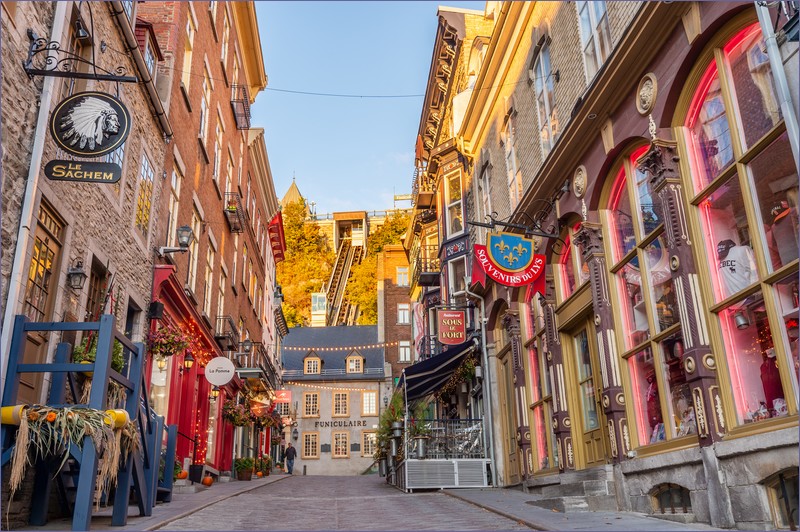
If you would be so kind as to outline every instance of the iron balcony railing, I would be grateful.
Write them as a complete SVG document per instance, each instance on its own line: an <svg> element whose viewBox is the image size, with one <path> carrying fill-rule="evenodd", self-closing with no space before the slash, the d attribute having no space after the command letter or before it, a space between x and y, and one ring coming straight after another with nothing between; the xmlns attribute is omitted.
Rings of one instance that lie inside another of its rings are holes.
<svg viewBox="0 0 800 532"><path fill-rule="evenodd" d="M249 352L245 352L241 349L235 354L235 364L238 368L252 370L252 373L248 373L247 376L259 378L265 381L269 388L273 389L277 389L279 376L277 371L271 360L267 350L261 342L253 342Z"/></svg>
<svg viewBox="0 0 800 532"><path fill-rule="evenodd" d="M250 121L251 117L249 97L248 91L246 85L233 85L232 88L231 104L235 119L237 129L242 130L250 129Z"/></svg>
<svg viewBox="0 0 800 532"><path fill-rule="evenodd" d="M239 331L232 317L225 315L216 316L216 324L214 336L218 344L223 351L235 350L238 346L239 340Z"/></svg>
<svg viewBox="0 0 800 532"><path fill-rule="evenodd" d="M412 180L412 205L416 207L427 208L433 204L435 197L435 184L433 179L428 176L426 165L419 165L415 168Z"/></svg>
<svg viewBox="0 0 800 532"><path fill-rule="evenodd" d="M241 233L245 230L247 218L241 196L235 192L226 192L225 197L224 212L232 233Z"/></svg>
<svg viewBox="0 0 800 532"><path fill-rule="evenodd" d="M441 262L438 255L439 248L438 244L421 245L411 256L412 272L412 287L417 286L438 286L441 272Z"/></svg>

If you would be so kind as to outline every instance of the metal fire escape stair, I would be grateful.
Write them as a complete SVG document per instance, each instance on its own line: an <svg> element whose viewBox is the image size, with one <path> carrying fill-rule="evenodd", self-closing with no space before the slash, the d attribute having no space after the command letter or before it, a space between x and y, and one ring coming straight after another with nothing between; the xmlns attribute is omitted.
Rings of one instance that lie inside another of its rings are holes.
<svg viewBox="0 0 800 532"><path fill-rule="evenodd" d="M363 257L363 253L364 247L360 246L352 246L350 256L349 265L347 269L347 277L344 278L344 282L342 288L342 302L339 309L336 322L330 325L342 324L350 326L355 324L356 319L358 315L358 305L351 304L348 299L344 298L347 282L352 272L353 265L362 263Z"/></svg>

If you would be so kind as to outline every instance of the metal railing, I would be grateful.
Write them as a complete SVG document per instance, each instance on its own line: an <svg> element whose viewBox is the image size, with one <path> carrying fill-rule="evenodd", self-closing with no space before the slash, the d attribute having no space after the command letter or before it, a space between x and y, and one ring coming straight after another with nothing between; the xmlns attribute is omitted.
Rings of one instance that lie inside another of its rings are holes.
<svg viewBox="0 0 800 532"><path fill-rule="evenodd" d="M442 419L431 420L419 421L427 430L429 434L426 444L425 457L431 459L467 459L486 458L486 452L484 440L483 419L446 420ZM407 440L407 458L413 458L417 457L417 441L406 432Z"/></svg>
<svg viewBox="0 0 800 532"><path fill-rule="evenodd" d="M305 376L314 376L318 375L323 376L339 376L348 374L345 368L339 369L324 369L318 374L313 374L309 375L304 373L303 369L295 370L284 370L282 374L284 378L293 378ZM365 368L363 372L357 375L379 376L383 376L383 368Z"/></svg>
<svg viewBox="0 0 800 532"><path fill-rule="evenodd" d="M226 351L236 349L239 342L239 331L232 317L227 315L217 315L216 320L214 336L221 349Z"/></svg>
<svg viewBox="0 0 800 532"><path fill-rule="evenodd" d="M412 270L411 275L412 279L411 286L430 286L439 284L439 276L441 273L441 262L438 255L439 248L438 244L427 244L425 245L420 245L418 250L413 253L410 262Z"/></svg>

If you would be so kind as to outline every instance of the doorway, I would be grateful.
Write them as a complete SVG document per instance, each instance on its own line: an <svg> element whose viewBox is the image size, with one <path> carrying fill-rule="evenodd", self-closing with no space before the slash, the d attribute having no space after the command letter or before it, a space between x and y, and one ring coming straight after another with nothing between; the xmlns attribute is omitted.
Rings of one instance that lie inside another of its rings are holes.
<svg viewBox="0 0 800 532"><path fill-rule="evenodd" d="M510 349L507 349L504 357L498 359L500 371L500 377L499 382L500 408L502 423L502 435L505 463L505 486L514 485L521 482L519 468L519 455L516 437L517 430L516 421L516 405L514 400L513 367L513 359L510 355Z"/></svg>
<svg viewBox="0 0 800 532"><path fill-rule="evenodd" d="M574 381L573 404L575 405L573 417L573 432L576 443L576 469L587 468L607 463L608 453L606 448L605 419L601 403L602 391L602 380L593 324L587 320L582 323L580 327L570 333L571 339L570 344Z"/></svg>

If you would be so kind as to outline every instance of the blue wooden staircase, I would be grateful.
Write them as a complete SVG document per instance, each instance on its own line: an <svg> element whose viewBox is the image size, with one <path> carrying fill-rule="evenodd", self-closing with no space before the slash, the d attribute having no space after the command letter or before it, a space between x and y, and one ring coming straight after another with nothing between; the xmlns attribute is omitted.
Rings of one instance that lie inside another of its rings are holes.
<svg viewBox="0 0 800 532"><path fill-rule="evenodd" d="M140 440L138 447L119 468L117 485L113 495L112 527L127 525L128 508L131 498L135 500L141 516L150 516L157 501L171 502L173 470L177 432L175 425L165 427L163 417L156 414L150 406L144 375L144 344L132 342L116 329L114 315L102 315L99 322L30 322L26 316L16 316L1 406L12 406L16 403L21 373L52 373L52 379L47 406L57 407L64 406L67 385L76 399L75 376L78 372L93 371L92 384L88 403L69 406L83 406L103 411L120 406L107 404L108 383L112 381L121 385L125 391L124 408L137 427ZM91 437L85 436L82 448L72 445L68 446L69 464L58 479L59 499L72 516L72 530L90 530L99 457ZM34 331L47 332L85 331L97 335L97 350L94 363L89 366L83 363L69 363L73 346L63 342L57 345L53 364L22 364L27 334ZM51 490L55 472L62 461L38 459L35 464L34 493L31 502L30 525L46 525ZM16 426L1 425L0 440L2 444L1 467L10 461L16 440ZM111 368L111 354L115 339L122 344L126 364L121 374ZM158 474L162 457L164 461L163 475Z"/></svg>

